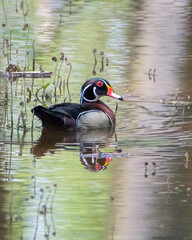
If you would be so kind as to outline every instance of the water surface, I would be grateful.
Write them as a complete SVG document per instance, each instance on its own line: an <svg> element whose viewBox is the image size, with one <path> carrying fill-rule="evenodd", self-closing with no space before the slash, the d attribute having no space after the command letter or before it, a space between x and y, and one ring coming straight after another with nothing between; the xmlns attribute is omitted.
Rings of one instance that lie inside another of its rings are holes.
<svg viewBox="0 0 192 240"><path fill-rule="evenodd" d="M43 70L55 72L55 63L50 59L54 56L60 59L60 52L64 52L65 56L72 65L72 69L69 80L70 96L73 102L79 102L80 88L85 79L95 76L109 80L116 92L124 96L125 100L118 103L118 110L116 116L117 123L115 131L93 131L67 134L42 131L41 123L33 117L30 109L41 102L36 102L36 92L43 84L52 83L55 79L20 79L13 81L0 80L0 180L0 199L1 203L0 216L1 239L152 239L191 239L192 201L191 147L192 127L190 104L180 104L191 101L191 2L186 0L171 1L125 1L72 1L72 5L67 1L25 1L23 11L18 2L6 1L1 2L1 23L0 34L2 41L0 69L4 70L7 66L7 49L2 39L10 39L11 31L11 58L9 62L27 70L32 70L33 43L35 50L35 67L38 71L42 65ZM69 101L69 93L65 87L65 93L57 91L57 102ZM25 112L27 132L24 131L22 120L18 126L18 119L21 112ZM114 111L116 107L116 100L105 98L104 100ZM61 76L67 78L70 65L66 65L66 72L63 65ZM97 66L95 66L93 51L96 47ZM8 86L8 100L6 100L6 86ZM55 103L52 99L47 105ZM30 27L24 28L25 23ZM99 54L104 50L104 55ZM102 55L104 59L102 66Z"/></svg>

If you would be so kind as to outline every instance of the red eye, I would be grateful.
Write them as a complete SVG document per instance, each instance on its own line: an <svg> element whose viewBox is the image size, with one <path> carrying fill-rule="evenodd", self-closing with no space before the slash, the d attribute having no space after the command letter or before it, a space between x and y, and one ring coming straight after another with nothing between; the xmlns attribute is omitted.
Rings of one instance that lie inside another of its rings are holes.
<svg viewBox="0 0 192 240"><path fill-rule="evenodd" d="M102 81L98 81L97 84L98 87L102 87L103 86L103 82Z"/></svg>

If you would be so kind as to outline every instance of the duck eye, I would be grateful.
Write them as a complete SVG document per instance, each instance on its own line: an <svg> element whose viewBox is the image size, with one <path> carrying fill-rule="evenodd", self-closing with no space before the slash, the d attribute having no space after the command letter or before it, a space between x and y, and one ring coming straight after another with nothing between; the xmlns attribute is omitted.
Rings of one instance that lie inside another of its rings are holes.
<svg viewBox="0 0 192 240"><path fill-rule="evenodd" d="M102 87L103 86L103 82L102 81L98 81L97 84L98 87Z"/></svg>

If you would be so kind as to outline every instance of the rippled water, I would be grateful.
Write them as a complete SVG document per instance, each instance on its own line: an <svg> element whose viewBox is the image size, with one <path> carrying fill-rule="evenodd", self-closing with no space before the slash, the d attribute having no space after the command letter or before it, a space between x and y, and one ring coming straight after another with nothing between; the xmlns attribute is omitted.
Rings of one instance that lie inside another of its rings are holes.
<svg viewBox="0 0 192 240"><path fill-rule="evenodd" d="M191 239L192 202L191 145L192 131L191 110L191 61L192 57L191 46L191 19L192 3L186 0L169 1L125 1L71 1L47 1L24 1L24 13L28 12L24 18L19 2L1 1L1 24L7 24L0 28L1 44L1 52L0 69L4 70L7 66L6 47L2 39L10 39L11 30L11 63L17 65L22 69L26 65L28 70L32 70L33 42L35 50L36 70L42 66L45 71L55 72L55 63L50 59L54 56L60 57L60 52L64 52L72 67L69 83L71 97L73 102L79 102L80 88L85 79L97 76L109 80L116 92L124 96L125 100L118 103L118 110L116 116L117 123L115 131L96 131L69 133L43 131L40 122L35 118L32 125L33 117L30 110L36 105L35 94L43 83L42 79L21 79L12 82L0 79L0 193L0 219L1 239L151 239ZM17 131L18 119L21 112L25 112L27 132L23 131L22 120ZM115 111L116 101L105 97L104 101ZM67 90L64 95L58 92L58 101L70 100ZM94 66L93 48L97 49L97 65ZM5 101L6 83L8 87L8 102ZM54 77L50 79L44 79L45 83L53 83ZM69 65L65 73L62 69L61 75L67 77ZM102 66L102 56L99 51L104 51L104 63ZM29 28L23 29L25 23L29 24ZM20 102L24 102L23 108Z"/></svg>

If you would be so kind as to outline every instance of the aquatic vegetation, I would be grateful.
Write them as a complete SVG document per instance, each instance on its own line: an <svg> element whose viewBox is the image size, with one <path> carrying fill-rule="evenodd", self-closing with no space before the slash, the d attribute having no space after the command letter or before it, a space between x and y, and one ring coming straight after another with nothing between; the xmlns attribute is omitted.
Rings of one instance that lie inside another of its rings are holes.
<svg viewBox="0 0 192 240"><path fill-rule="evenodd" d="M11 47L13 41L12 38L12 31L10 31L10 37L9 39L5 37L5 33L3 36L3 46L2 48L4 57L6 57L7 61L7 66L5 71L0 70L0 79L4 86L4 97L5 95L4 105L6 108L10 107L10 124L8 123L9 119L9 111L5 111L7 116L4 120L4 125L8 126L13 130L14 127L16 127L17 131L22 130L27 131L30 127L28 122L27 109L27 104L29 104L34 97L41 103L45 105L50 105L54 98L54 102L57 102L60 97L71 100L69 88L69 84L70 76L72 69L72 65L62 51L58 62L56 56L51 59L56 63L55 65L54 78L53 82L45 83L45 78L51 78L52 72L45 72L42 65L39 66L39 71L35 71L36 60L35 57L35 41L33 41L32 48L33 55L32 58L32 65L30 62L28 47L29 35L29 26L26 22L24 30L27 30L25 44L23 64L19 62L19 52L17 47L16 54L15 52L17 63L14 63L13 50ZM21 104L22 108L17 118L18 118L17 124L13 119L14 112L13 114L14 96L20 97L19 96L23 99ZM42 79L42 85L38 89L34 90L34 85L35 83L34 79L38 79ZM29 87L29 80L26 84L26 79L32 79ZM67 86L67 96L65 96L65 89ZM32 66L32 71L29 71L30 66ZM24 20L27 15L28 14L24 14ZM54 95L52 94L54 85ZM58 66L59 60L60 61L59 68ZM23 67L21 68L21 64Z"/></svg>
<svg viewBox="0 0 192 240"><path fill-rule="evenodd" d="M94 77L97 73L96 69L97 65L97 49L95 48L93 49L94 63L92 73ZM100 66L99 72L101 72L101 74L104 70L104 62L105 58L104 55L104 51L101 50L99 54L101 59L101 68ZM109 60L110 59L106 58L106 66L109 66Z"/></svg>

